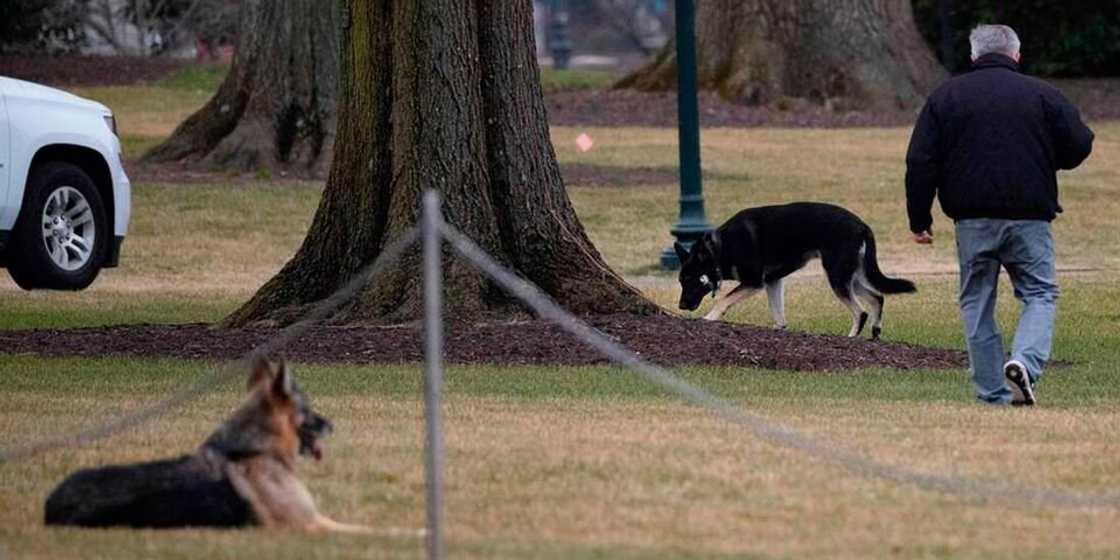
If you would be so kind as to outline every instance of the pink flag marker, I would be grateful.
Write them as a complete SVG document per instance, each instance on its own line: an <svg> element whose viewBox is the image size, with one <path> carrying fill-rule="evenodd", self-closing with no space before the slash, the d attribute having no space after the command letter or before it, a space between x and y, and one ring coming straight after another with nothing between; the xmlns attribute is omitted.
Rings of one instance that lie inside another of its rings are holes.
<svg viewBox="0 0 1120 560"><path fill-rule="evenodd" d="M593 139L589 135L585 133L581 133L576 139L575 143L579 149L583 152L590 150L594 144Z"/></svg>

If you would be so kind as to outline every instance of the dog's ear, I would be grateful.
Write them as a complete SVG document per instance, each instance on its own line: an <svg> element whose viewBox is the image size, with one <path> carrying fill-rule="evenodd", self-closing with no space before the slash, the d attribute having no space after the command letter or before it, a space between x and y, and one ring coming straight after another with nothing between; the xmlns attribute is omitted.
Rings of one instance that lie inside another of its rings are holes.
<svg viewBox="0 0 1120 560"><path fill-rule="evenodd" d="M289 400L293 399L294 391L294 379L286 363L281 359L276 367L277 372L272 382L272 393L275 398L285 400Z"/></svg>
<svg viewBox="0 0 1120 560"><path fill-rule="evenodd" d="M714 258L718 258L720 253L721 247L719 235L717 230L712 230L704 235L702 242L704 243L710 255Z"/></svg>
<svg viewBox="0 0 1120 560"><path fill-rule="evenodd" d="M262 356L257 356L253 358L247 385L247 389L250 391L267 388L274 378L275 374L272 365L266 357Z"/></svg>
<svg viewBox="0 0 1120 560"><path fill-rule="evenodd" d="M679 260L683 264L687 260L688 256L688 252L683 245L679 242L674 242L674 248Z"/></svg>

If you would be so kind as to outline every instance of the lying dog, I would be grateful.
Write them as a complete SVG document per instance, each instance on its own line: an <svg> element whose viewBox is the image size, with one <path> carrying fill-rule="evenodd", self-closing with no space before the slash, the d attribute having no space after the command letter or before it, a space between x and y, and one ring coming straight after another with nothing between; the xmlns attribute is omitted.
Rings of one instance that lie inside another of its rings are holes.
<svg viewBox="0 0 1120 560"><path fill-rule="evenodd" d="M679 276L682 292L679 305L684 310L694 311L708 293L717 296L722 279L731 279L740 282L729 294L717 300L705 319L718 320L729 307L765 287L773 320L778 328L785 328L783 278L801 268L812 258L819 257L835 295L852 312L852 324L848 337L861 334L868 317L864 304L871 310L873 340L880 337L885 294L916 292L913 282L884 276L877 265L875 240L871 228L850 211L831 204L800 202L778 206L766 206L742 210L717 229L706 234L687 251L679 242L674 246L682 265Z"/></svg>
<svg viewBox="0 0 1120 560"><path fill-rule="evenodd" d="M47 497L44 522L49 525L75 525L89 527L123 526L157 528L186 527L237 527L249 525L357 532L367 532L366 528L338 523L320 514L306 486L296 477L295 462L297 455L312 455L317 461L323 456L320 439L332 431L332 423L311 410L309 400L296 383L285 364L256 359L249 377L249 399L192 454L175 459L81 470L69 476Z"/></svg>

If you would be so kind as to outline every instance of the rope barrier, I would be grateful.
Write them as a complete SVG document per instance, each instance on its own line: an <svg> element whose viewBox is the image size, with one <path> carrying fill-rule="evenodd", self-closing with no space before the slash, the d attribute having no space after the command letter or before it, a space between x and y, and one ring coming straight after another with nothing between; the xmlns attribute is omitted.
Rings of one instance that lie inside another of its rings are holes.
<svg viewBox="0 0 1120 560"><path fill-rule="evenodd" d="M1061 490L1010 486L950 475L924 472L887 464L808 436L793 428L742 409L738 404L715 396L661 367L648 363L565 310L533 285L497 263L481 248L451 225L440 221L439 228L444 238L460 254L544 318L550 320L618 364L691 403L708 409L774 443L801 451L807 455L839 466L860 475L914 485L921 488L971 499L987 499L1061 507L1099 507L1120 508L1120 492L1079 493ZM110 436L154 418L201 396L222 381L244 371L244 362L257 355L270 353L289 343L350 298L365 285L369 278L397 259L406 248L418 239L418 230L413 228L385 248L377 258L327 299L323 300L303 319L287 327L277 336L249 352L243 360L230 363L201 378L190 387L178 392L147 408L72 434L59 436L0 450L0 462L32 456L62 447L79 445Z"/></svg>

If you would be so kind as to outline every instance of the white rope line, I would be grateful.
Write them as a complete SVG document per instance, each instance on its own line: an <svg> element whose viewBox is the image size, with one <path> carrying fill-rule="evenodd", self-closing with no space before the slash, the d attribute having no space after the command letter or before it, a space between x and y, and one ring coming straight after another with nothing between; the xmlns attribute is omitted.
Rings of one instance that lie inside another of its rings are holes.
<svg viewBox="0 0 1120 560"><path fill-rule="evenodd" d="M441 223L441 229L449 243L462 255L541 316L554 322L613 361L639 374L648 380L696 405L704 407L774 443L799 450L810 456L836 464L858 474L916 485L921 488L971 498L991 499L1063 507L1103 507L1120 508L1120 494L1114 491L1085 494L1054 489L1043 489L1009 486L995 486L990 483L957 476L921 472L904 467L890 465L806 435L793 428L747 411L735 403L715 396L663 368L646 362L624 347L614 342L561 307L535 286L501 266L471 240L449 224Z"/></svg>
<svg viewBox="0 0 1120 560"><path fill-rule="evenodd" d="M170 395L154 405L79 431L0 449L0 463L41 454L62 447L76 446L111 436L155 418L204 395L223 381L243 374L254 357L268 355L297 339L309 328L324 318L332 311L347 301L359 290L365 286L369 278L397 260L406 248L417 240L419 233L415 226L384 248L375 260L356 274L342 287L327 298L316 303L312 310L301 320L286 327L276 336L250 351L240 360L229 362L202 376L191 386Z"/></svg>

